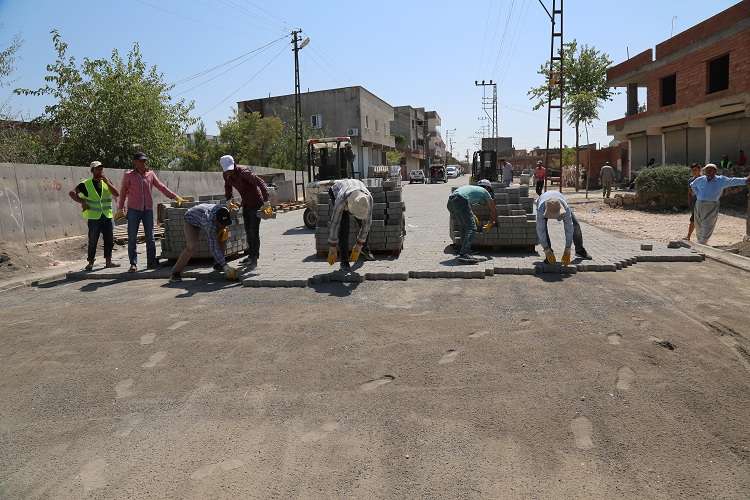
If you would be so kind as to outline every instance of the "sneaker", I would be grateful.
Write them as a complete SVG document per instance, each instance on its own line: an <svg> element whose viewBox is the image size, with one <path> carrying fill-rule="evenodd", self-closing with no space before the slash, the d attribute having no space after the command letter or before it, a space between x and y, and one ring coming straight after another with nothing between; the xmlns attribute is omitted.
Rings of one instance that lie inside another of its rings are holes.
<svg viewBox="0 0 750 500"><path fill-rule="evenodd" d="M577 257L586 260L591 260L592 258L589 253L585 250L581 250L581 251L576 250L575 255Z"/></svg>
<svg viewBox="0 0 750 500"><path fill-rule="evenodd" d="M182 280L181 273L177 272L173 272L170 277L170 282L181 282Z"/></svg>
<svg viewBox="0 0 750 500"><path fill-rule="evenodd" d="M105 268L117 268L121 267L121 263L109 262L105 264Z"/></svg>
<svg viewBox="0 0 750 500"><path fill-rule="evenodd" d="M135 264L131 264L131 265L128 270L129 273L133 273L137 272L137 266Z"/></svg>
<svg viewBox="0 0 750 500"><path fill-rule="evenodd" d="M93 270L93 262L89 262L84 268L84 271L88 272Z"/></svg>

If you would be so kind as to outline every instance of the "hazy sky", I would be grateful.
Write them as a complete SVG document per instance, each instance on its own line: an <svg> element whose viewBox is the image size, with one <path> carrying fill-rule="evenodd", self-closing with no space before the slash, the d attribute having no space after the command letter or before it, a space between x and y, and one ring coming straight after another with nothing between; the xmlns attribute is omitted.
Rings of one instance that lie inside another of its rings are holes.
<svg viewBox="0 0 750 500"><path fill-rule="evenodd" d="M393 105L409 105L437 110L442 118L443 131L456 128L454 150L456 156L474 148L474 135L481 125L481 89L474 86L474 79L498 80L500 136L513 136L515 147L545 145L546 111L533 112L525 91L541 82L536 70L549 55L550 23L538 0L392 1L367 2L264 0L0 0L0 47L5 47L15 33L24 38L14 86L36 88L42 85L46 65L55 59L49 31L56 27L69 45L69 53L77 57L106 57L114 47L126 54L133 42L139 42L146 61L159 67L168 82L177 82L278 39L299 26L312 41L300 54L302 90L361 85ZM565 37L603 49L617 64L625 59L628 47L632 56L670 37L673 24L675 34L736 3L731 0L568 0L565 4ZM195 101L195 116L201 116L210 132L216 132L216 121L228 118L237 100L293 93L293 60L287 37L259 52L213 72L178 85L171 93ZM590 142L609 143L605 122L623 116L626 108L623 94L601 108L600 119L589 130ZM10 96L11 107L29 117L39 116L48 100L38 97ZM574 143L573 132L567 131L566 144ZM7 98L10 89L0 89Z"/></svg>

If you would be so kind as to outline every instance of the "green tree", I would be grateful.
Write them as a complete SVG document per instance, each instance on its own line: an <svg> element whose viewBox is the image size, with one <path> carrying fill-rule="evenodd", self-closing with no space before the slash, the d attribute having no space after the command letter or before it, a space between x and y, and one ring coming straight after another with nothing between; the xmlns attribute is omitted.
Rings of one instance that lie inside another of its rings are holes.
<svg viewBox="0 0 750 500"><path fill-rule="evenodd" d="M257 112L248 113L235 111L232 117L225 122L217 122L220 132L220 146L223 150L222 154L231 154L235 159L239 163L269 167L275 152L275 148L281 139L284 126L279 117L263 117Z"/></svg>
<svg viewBox="0 0 750 500"><path fill-rule="evenodd" d="M178 169L192 171L216 171L220 170L218 160L221 155L218 143L214 140L208 138L206 132L204 124L200 121L191 138L185 138L184 148L180 153L180 160L177 166Z"/></svg>
<svg viewBox="0 0 750 500"><path fill-rule="evenodd" d="M388 165L399 165L402 157L402 153L397 150L390 150L386 152L386 159Z"/></svg>
<svg viewBox="0 0 750 500"><path fill-rule="evenodd" d="M579 129L581 124L590 124L598 118L598 112L603 102L612 100L615 93L607 84L606 72L612 61L607 54L587 45L579 47L576 40L565 44L562 70L564 97L563 101L565 116L569 124L575 127L576 143L575 151L576 155L575 163L577 171L576 180L576 189L579 189ZM552 92L552 99L559 98L559 89L558 84L561 72L560 60L555 60L550 74L549 62L542 65L538 71L545 82L541 85L530 89L527 93L534 103L533 109L537 110L546 106L550 88Z"/></svg>
<svg viewBox="0 0 750 500"><path fill-rule="evenodd" d="M197 121L189 116L194 104L173 100L168 93L171 89L155 66L148 67L144 61L138 44L134 44L124 60L117 50L113 50L109 59L84 59L80 67L74 57L66 55L68 47L57 30L52 30L52 40L57 56L56 62L47 66L46 85L36 90L15 89L19 95L52 96L56 102L45 107L44 115L37 121L62 131L62 138L52 151L56 161L63 164L84 165L96 158L109 167L127 168L131 163L131 155L137 147L149 155L151 165L155 168L164 168L179 152L184 131Z"/></svg>

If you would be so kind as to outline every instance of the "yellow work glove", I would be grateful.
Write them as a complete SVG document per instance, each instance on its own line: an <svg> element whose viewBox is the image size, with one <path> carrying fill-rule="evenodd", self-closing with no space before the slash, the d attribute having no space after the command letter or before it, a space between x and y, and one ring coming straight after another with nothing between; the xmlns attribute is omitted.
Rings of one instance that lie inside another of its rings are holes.
<svg viewBox="0 0 750 500"><path fill-rule="evenodd" d="M228 228L224 227L223 229L219 231L218 239L220 242L224 242L228 240L230 236L230 232Z"/></svg>
<svg viewBox="0 0 750 500"><path fill-rule="evenodd" d="M549 248L544 250L546 257L546 263L551 264L555 264L556 262L556 258L554 252L551 248Z"/></svg>
<svg viewBox="0 0 750 500"><path fill-rule="evenodd" d="M483 226L483 231L487 232L491 230L494 226L494 222L490 221Z"/></svg>
<svg viewBox="0 0 750 500"><path fill-rule="evenodd" d="M331 246L330 245L328 254L327 261L331 267L336 262L337 258L337 247L335 246Z"/></svg>
<svg viewBox="0 0 750 500"><path fill-rule="evenodd" d="M117 210L114 216L114 220L116 220L117 221L125 218L125 214L123 210L119 209L121 210Z"/></svg>
<svg viewBox="0 0 750 500"><path fill-rule="evenodd" d="M358 243L356 244L355 244L351 251L350 256L350 262L355 263L358 261L362 248L362 244Z"/></svg>
<svg viewBox="0 0 750 500"><path fill-rule="evenodd" d="M238 279L239 275L238 270L231 266L227 264L225 264L223 270L225 274L227 280L234 281Z"/></svg>
<svg viewBox="0 0 750 500"><path fill-rule="evenodd" d="M238 211L240 207L239 206L234 200L229 200L226 205L229 210L234 211Z"/></svg>
<svg viewBox="0 0 750 500"><path fill-rule="evenodd" d="M182 207L180 206L188 200L183 199L181 196L177 195L174 200L177 206L178 207Z"/></svg>
<svg viewBox="0 0 750 500"><path fill-rule="evenodd" d="M570 265L571 261L571 252L570 248L566 248L563 254L561 261L562 265L566 266Z"/></svg>
<svg viewBox="0 0 750 500"><path fill-rule="evenodd" d="M271 206L270 205L268 206L264 206L262 210L263 214L264 214L264 218L271 218L273 215L273 210Z"/></svg>

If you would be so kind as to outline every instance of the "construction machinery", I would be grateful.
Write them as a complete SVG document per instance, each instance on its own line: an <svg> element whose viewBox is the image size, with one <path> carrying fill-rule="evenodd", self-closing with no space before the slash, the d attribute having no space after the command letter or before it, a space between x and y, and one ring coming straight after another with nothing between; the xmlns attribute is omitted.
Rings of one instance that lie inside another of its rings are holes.
<svg viewBox="0 0 750 500"><path fill-rule="evenodd" d="M470 180L471 184L475 184L482 179L486 179L492 182L498 182L499 177L498 170L497 152L493 150L480 150L473 153L472 170L472 176Z"/></svg>
<svg viewBox="0 0 750 500"><path fill-rule="evenodd" d="M307 140L307 182L305 186L305 199L306 207L303 214L303 222L308 229L315 229L317 221L317 213L318 193L327 190L336 179L351 178L355 177L353 162L353 156L346 145L351 145L350 137L341 137L317 138Z"/></svg>

